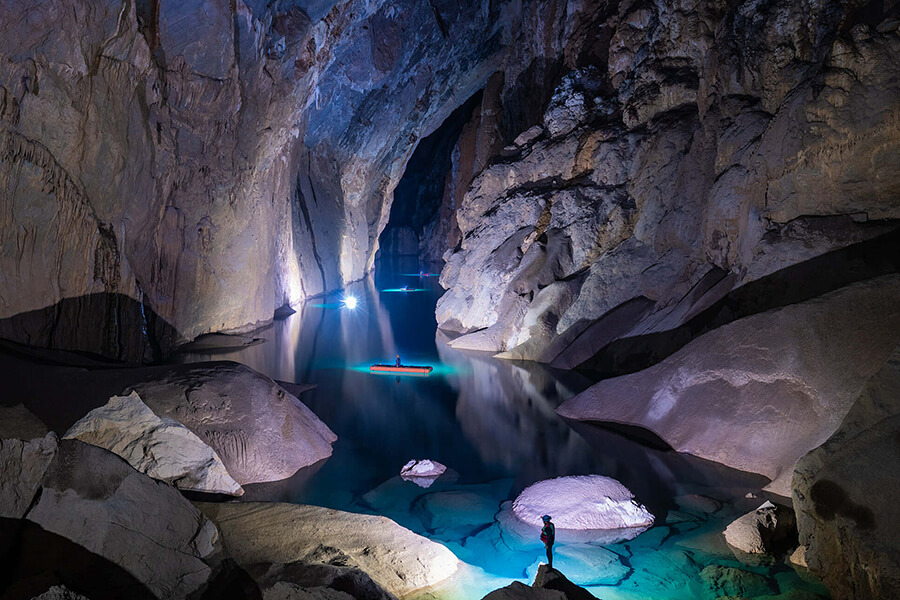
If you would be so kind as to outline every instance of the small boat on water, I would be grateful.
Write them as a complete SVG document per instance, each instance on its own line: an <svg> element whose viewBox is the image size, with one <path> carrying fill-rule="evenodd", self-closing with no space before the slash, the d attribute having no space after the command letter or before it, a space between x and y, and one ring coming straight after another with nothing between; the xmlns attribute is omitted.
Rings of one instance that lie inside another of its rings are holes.
<svg viewBox="0 0 900 600"><path fill-rule="evenodd" d="M398 366L391 364L375 364L370 366L370 372L399 373L427 375L433 371L433 367L429 366L407 365Z"/></svg>

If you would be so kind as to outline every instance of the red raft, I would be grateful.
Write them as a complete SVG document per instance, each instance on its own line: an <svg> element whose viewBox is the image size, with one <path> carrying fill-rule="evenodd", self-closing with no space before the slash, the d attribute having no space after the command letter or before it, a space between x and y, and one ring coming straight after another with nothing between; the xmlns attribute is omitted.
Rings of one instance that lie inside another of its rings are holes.
<svg viewBox="0 0 900 600"><path fill-rule="evenodd" d="M433 367L429 366L403 365L401 366L386 364L376 364L369 367L371 372L400 373L426 375L433 371Z"/></svg>

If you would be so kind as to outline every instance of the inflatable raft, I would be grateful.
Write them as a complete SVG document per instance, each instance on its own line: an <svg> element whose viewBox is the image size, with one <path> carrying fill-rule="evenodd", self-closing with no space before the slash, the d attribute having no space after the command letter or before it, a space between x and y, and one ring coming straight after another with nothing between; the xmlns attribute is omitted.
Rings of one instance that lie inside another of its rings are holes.
<svg viewBox="0 0 900 600"><path fill-rule="evenodd" d="M433 371L433 367L429 366L403 365L398 367L399 366L388 364L376 364L369 367L371 372L397 373L427 375Z"/></svg>

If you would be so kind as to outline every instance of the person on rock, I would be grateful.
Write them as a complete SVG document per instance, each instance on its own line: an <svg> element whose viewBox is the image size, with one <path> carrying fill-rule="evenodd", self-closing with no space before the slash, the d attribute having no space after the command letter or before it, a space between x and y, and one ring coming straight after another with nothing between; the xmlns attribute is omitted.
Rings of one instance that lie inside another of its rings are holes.
<svg viewBox="0 0 900 600"><path fill-rule="evenodd" d="M402 366L400 357L398 354L396 357L395 365L396 367L400 367Z"/></svg>
<svg viewBox="0 0 900 600"><path fill-rule="evenodd" d="M549 567L552 569L553 560L552 547L555 541L555 526L551 521L551 515L542 515L543 527L541 531L540 539L544 543Z"/></svg>

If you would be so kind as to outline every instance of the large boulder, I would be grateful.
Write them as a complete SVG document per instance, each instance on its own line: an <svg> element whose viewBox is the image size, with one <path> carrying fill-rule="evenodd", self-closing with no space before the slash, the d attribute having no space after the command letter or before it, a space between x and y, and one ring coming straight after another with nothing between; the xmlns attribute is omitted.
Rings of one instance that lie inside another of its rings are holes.
<svg viewBox="0 0 900 600"><path fill-rule="evenodd" d="M243 489L228 473L217 454L187 428L171 419L158 417L141 400L136 391L126 396L113 396L106 405L93 410L71 427L63 439L75 439L107 449L125 459L131 466L155 479L167 482L182 490L233 495L242 495Z"/></svg>
<svg viewBox="0 0 900 600"><path fill-rule="evenodd" d="M883 367L869 380L838 430L823 444L802 458L795 468L793 482L793 499L797 517L800 542L805 548L804 558L809 569L823 580L836 600L859 598L882 600L900 597L900 505L892 496L893 491L900 489L900 461L897 456L900 437L900 347Z"/></svg>
<svg viewBox="0 0 900 600"><path fill-rule="evenodd" d="M39 491L46 471L57 451L57 436L51 432L44 437L26 441L18 439L0 439L0 518L22 518L30 508Z"/></svg>
<svg viewBox="0 0 900 600"><path fill-rule="evenodd" d="M485 596L482 600L591 600L595 598L591 593L568 580L563 573L546 565L541 565L537 572L533 583L530 587L518 582L514 582L508 586L494 591Z"/></svg>
<svg viewBox="0 0 900 600"><path fill-rule="evenodd" d="M47 428L42 421L38 418L22 404L17 404L8 406L0 406L0 439L5 439L16 438L26 440L42 437L47 433Z"/></svg>
<svg viewBox="0 0 900 600"><path fill-rule="evenodd" d="M366 573L356 568L329 564L308 564L301 562L274 565L262 563L249 566L247 570L261 588L264 600L363 600L395 600L394 596L383 589Z"/></svg>
<svg viewBox="0 0 900 600"><path fill-rule="evenodd" d="M400 597L442 581L457 571L460 563L453 554L443 546L411 532L385 517L355 514L312 506L276 503L250 503L222 504L200 503L199 507L219 526L226 550L238 564L279 563L330 564L357 568L363 571L388 592Z"/></svg>
<svg viewBox="0 0 900 600"><path fill-rule="evenodd" d="M558 414L578 420L615 422L649 429L678 451L685 452L777 480L769 488L785 497L790 496L790 474L798 458L827 439L838 426L867 379L882 365L900 338L900 312L896 308L900 290L900 275L888 275L842 288L817 298L741 319L705 334L660 363L636 373L604 380L559 406Z"/></svg>
<svg viewBox="0 0 900 600"><path fill-rule="evenodd" d="M543 515L550 514L557 529L586 530L636 528L646 528L653 524L654 518L645 507L634 500L634 496L625 486L613 479L597 475L561 477L537 482L522 491L513 503L513 512L523 522L536 526L541 526Z"/></svg>
<svg viewBox="0 0 900 600"><path fill-rule="evenodd" d="M168 484L158 482L137 471L122 459L104 449L74 440L62 440L42 479L40 498L25 517L48 532L67 538L87 550L124 568L160 598L183 599L206 583L211 571L203 559L214 552L218 534L214 525Z"/></svg>
<svg viewBox="0 0 900 600"><path fill-rule="evenodd" d="M331 455L335 434L294 396L267 377L243 365L222 362L175 370L160 378L138 384L132 387L155 414L183 424L214 450L221 459L230 475L240 484L274 481L288 478L301 468L315 463Z"/></svg>

